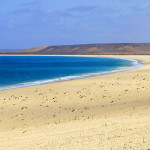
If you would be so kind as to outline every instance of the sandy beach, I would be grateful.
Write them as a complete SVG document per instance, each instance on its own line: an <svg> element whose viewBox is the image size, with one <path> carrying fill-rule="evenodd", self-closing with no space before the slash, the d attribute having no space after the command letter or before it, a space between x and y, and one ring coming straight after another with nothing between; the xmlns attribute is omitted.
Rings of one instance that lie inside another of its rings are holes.
<svg viewBox="0 0 150 150"><path fill-rule="evenodd" d="M150 55L123 55L119 56L104 56L107 57L140 59L144 65L137 69L120 72L103 76L93 77L75 80L54 83L28 87L8 90L4 91L0 91L0 149L5 150L81 150L146 150L150 149Z"/></svg>

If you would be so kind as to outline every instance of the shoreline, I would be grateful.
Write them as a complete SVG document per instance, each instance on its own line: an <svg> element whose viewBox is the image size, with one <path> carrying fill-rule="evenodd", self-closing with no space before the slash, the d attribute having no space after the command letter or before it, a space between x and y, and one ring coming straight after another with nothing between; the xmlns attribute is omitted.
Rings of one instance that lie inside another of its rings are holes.
<svg viewBox="0 0 150 150"><path fill-rule="evenodd" d="M130 70L135 69L142 67L143 64L142 64L141 60L132 59L124 58L115 58L114 56L114 59L118 59L127 60L133 63L129 66L119 67L115 69L107 71L103 71L99 72L88 73L76 75L66 76L57 78L49 79L38 80L29 82L26 82L14 84L12 85L0 86L0 91L8 90L12 89L21 88L27 87L40 85L54 83L58 82L62 82L71 80L75 80L87 78L93 77L106 75L116 73ZM75 56L71 55L66 57L90 57L105 58L102 56L95 56L77 55ZM24 56L22 55L16 55L19 56ZM42 55L37 55L40 56L44 56ZM49 55L44 55L47 56L51 56ZM58 56L62 56L60 55L55 55ZM26 56L30 56L32 55L28 55ZM106 56L106 58L110 58L108 57ZM4 55L7 56L9 55ZM66 56L65 54L64 56ZM111 58L113 58L112 56Z"/></svg>
<svg viewBox="0 0 150 150"><path fill-rule="evenodd" d="M27 87L0 91L0 112L1 116L0 121L0 145L1 149L12 150L20 149L24 150L28 149L32 150L39 149L84 149L88 149L92 150L99 149L150 149L150 92L150 56L135 56L131 55L129 56L122 56L122 58L128 59L142 60L143 66L139 68L107 75L66 81ZM119 56L108 56L118 58Z"/></svg>

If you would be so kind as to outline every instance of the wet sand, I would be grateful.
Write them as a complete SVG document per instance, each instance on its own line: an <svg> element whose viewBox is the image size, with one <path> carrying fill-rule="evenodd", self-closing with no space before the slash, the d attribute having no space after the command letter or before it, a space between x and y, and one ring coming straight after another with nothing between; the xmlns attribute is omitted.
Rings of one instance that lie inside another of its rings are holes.
<svg viewBox="0 0 150 150"><path fill-rule="evenodd" d="M150 56L145 56L140 55L136 56L105 56L108 57L130 58L142 60L144 64L141 68L102 76L75 80L55 83L21 88L4 91L0 91L0 149L17 150L19 149L24 150L36 150L40 149L42 150L59 149L57 150L66 149L83 149L89 150L102 149L107 150L112 149L116 150L125 149L131 149L148 150L150 147L150 71Z"/></svg>

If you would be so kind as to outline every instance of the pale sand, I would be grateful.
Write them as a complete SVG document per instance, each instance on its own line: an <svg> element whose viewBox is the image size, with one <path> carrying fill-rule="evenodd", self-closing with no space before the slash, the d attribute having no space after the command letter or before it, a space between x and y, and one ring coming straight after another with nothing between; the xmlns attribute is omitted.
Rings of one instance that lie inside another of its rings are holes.
<svg viewBox="0 0 150 150"><path fill-rule="evenodd" d="M133 149L146 150L150 149L150 56L106 56L110 57L133 58L143 60L144 66L138 69L118 73L102 76L56 83L29 87L16 89L5 91L0 91L0 150L49 150L53 149L62 150L96 150L114 150Z"/></svg>

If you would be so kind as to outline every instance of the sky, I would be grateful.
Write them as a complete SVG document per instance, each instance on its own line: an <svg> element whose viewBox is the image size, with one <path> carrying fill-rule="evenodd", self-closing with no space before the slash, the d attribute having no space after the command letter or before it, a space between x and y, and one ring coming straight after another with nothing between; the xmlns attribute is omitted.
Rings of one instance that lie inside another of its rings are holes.
<svg viewBox="0 0 150 150"><path fill-rule="evenodd" d="M82 44L91 43L127 43L150 42L150 0L10 0L0 1L0 49L24 49L39 46L62 45Z"/></svg>

